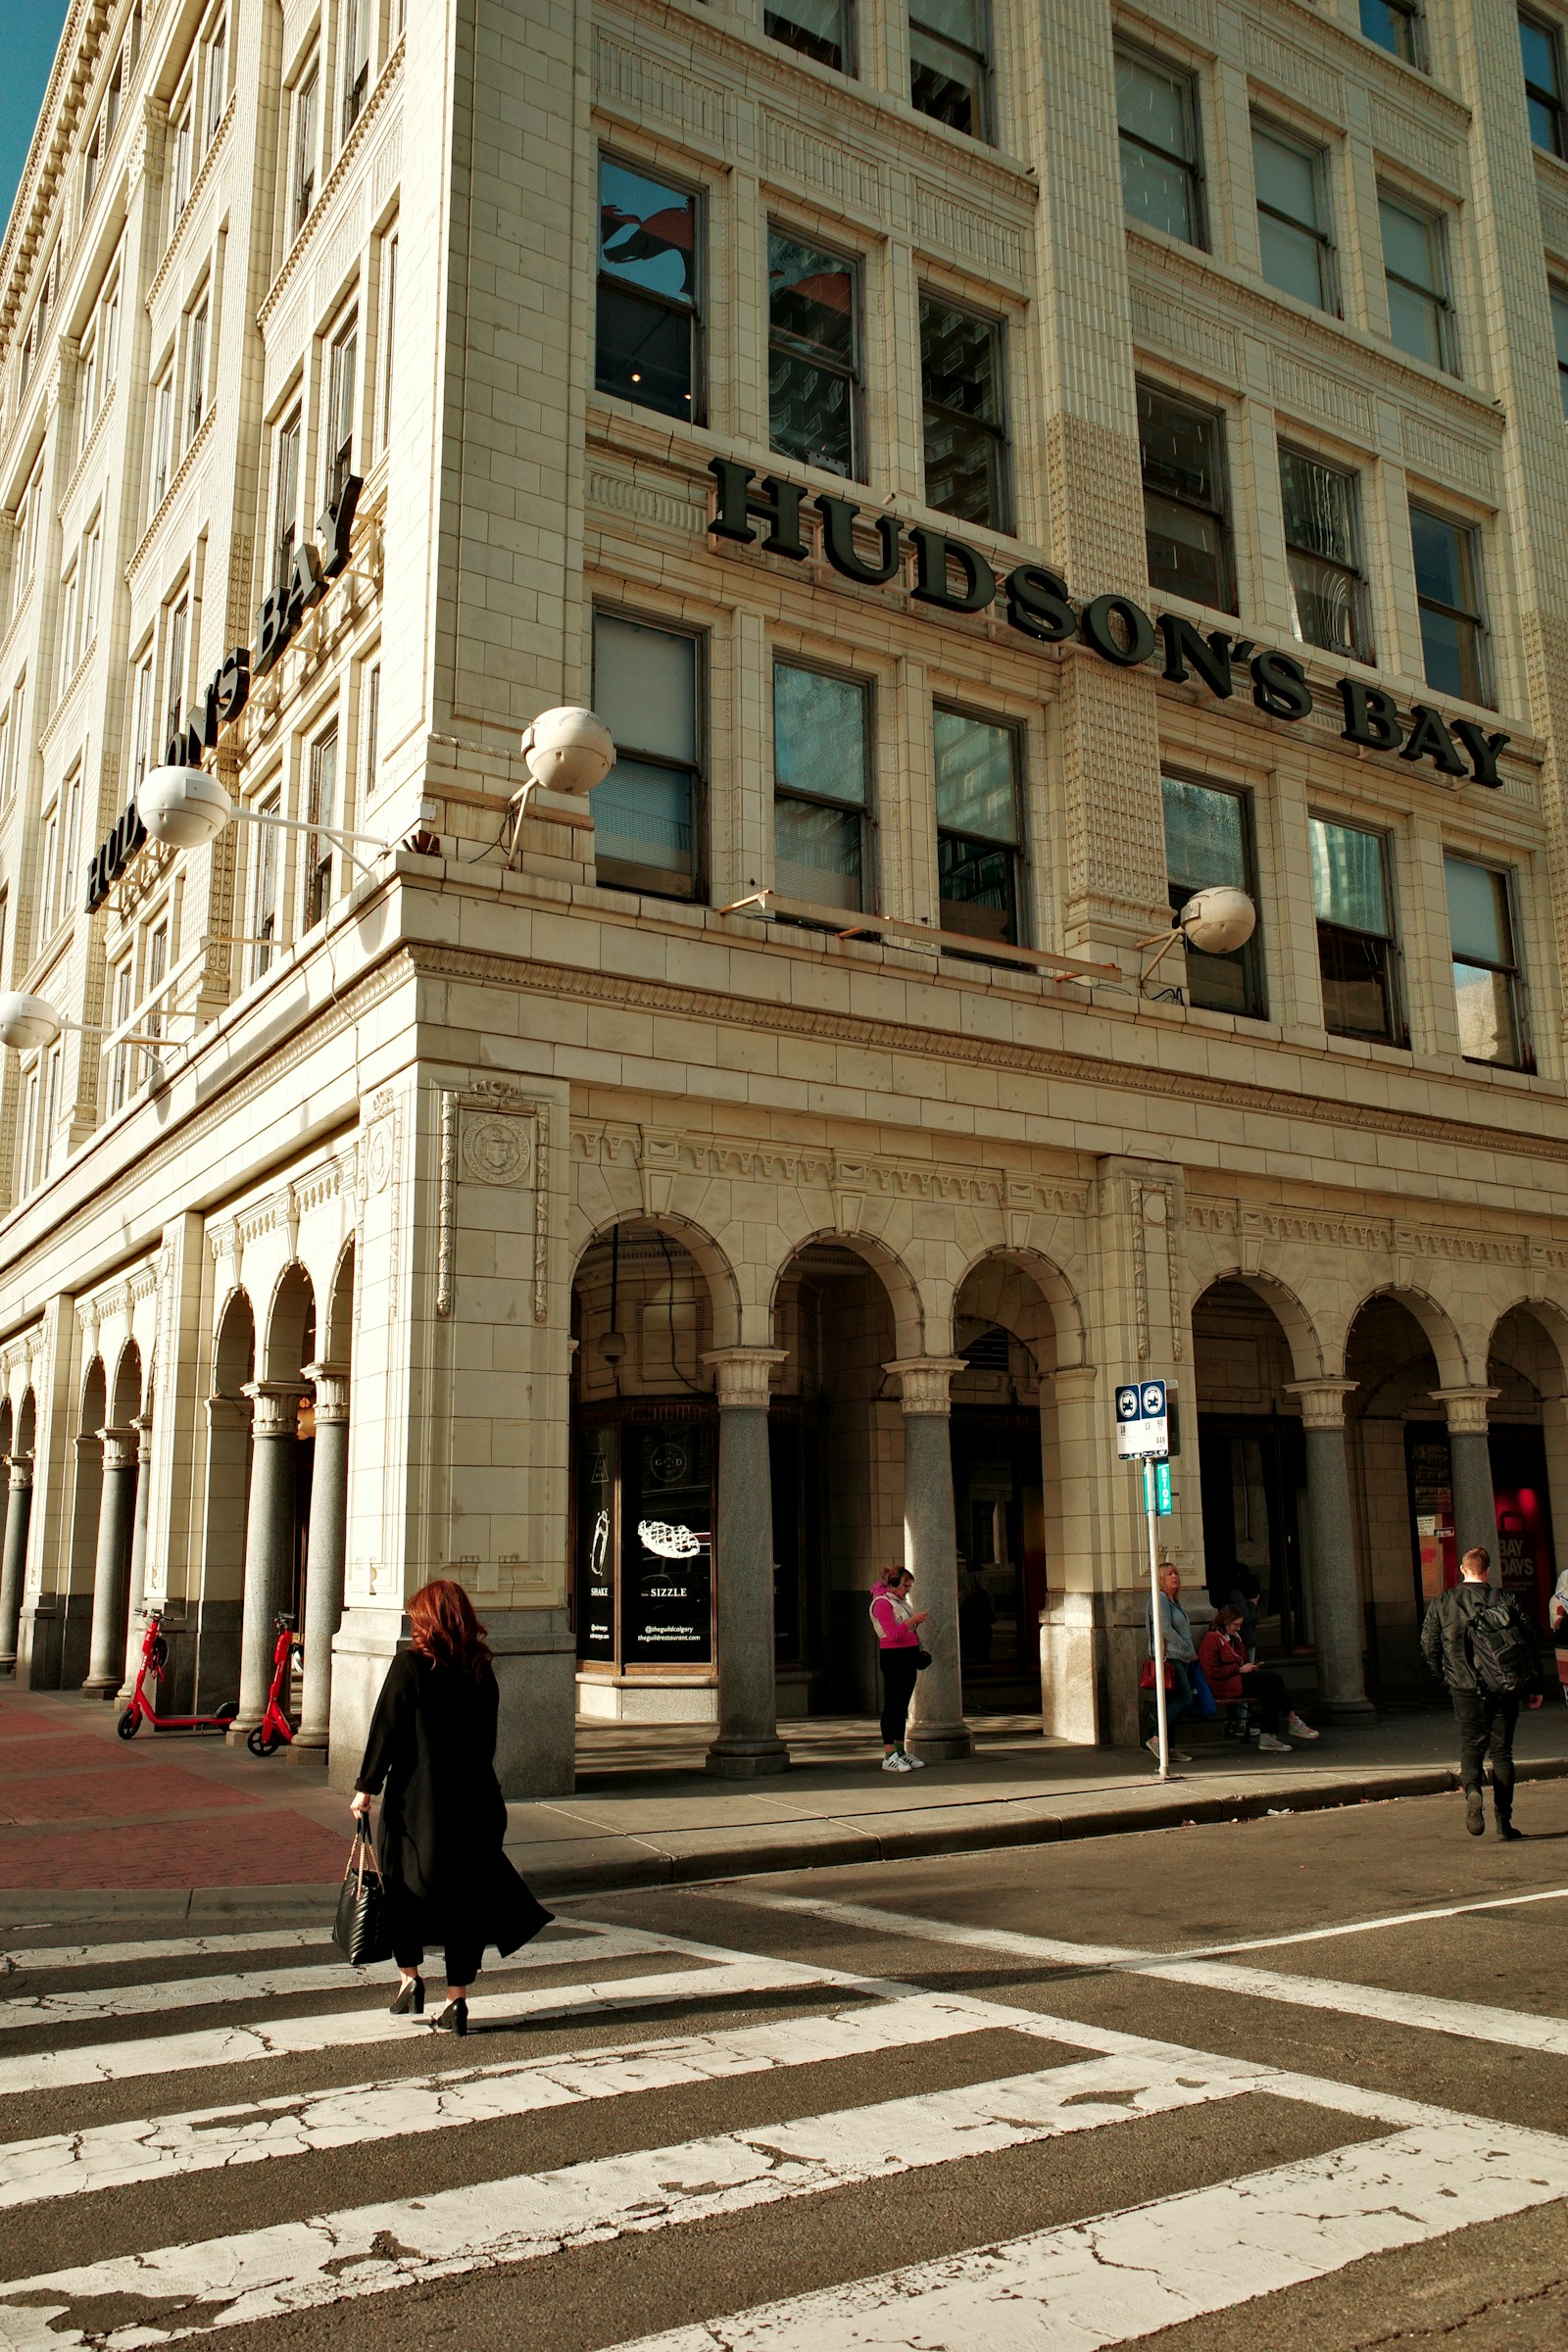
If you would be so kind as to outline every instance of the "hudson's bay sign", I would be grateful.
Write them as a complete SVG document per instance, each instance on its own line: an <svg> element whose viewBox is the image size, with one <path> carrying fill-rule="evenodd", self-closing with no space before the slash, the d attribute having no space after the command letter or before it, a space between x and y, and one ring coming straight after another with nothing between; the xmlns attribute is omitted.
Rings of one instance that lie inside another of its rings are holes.
<svg viewBox="0 0 1568 2352"><path fill-rule="evenodd" d="M1250 677L1253 705L1275 719L1296 723L1315 709L1311 683L1297 658L1222 630L1205 633L1185 615L1166 612L1152 616L1129 597L1107 593L1076 606L1063 579L1043 565L1021 564L1000 577L982 552L951 534L882 514L866 514L849 499L823 493L810 498L803 487L771 473L758 482L755 468L720 457L710 462L717 493L709 534L800 563L812 554L805 530L808 502L819 522L822 555L838 574L860 586L906 585L913 601L956 614L975 614L1000 601L1008 625L1036 643L1054 645L1076 637L1105 662L1129 669L1158 658L1161 676L1180 684L1196 676L1220 701L1234 695L1237 667ZM1417 703L1403 715L1392 696L1361 679L1345 675L1334 682L1343 714L1342 739L1414 763L1429 760L1443 775L1496 788L1501 781L1496 763L1510 737ZM874 553L856 537L858 529L874 540Z"/></svg>

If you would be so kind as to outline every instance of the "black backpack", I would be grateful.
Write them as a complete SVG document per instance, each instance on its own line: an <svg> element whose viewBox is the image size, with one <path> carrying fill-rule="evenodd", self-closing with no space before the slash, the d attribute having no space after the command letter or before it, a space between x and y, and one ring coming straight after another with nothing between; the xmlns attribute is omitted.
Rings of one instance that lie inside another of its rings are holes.
<svg viewBox="0 0 1568 2352"><path fill-rule="evenodd" d="M1468 1613L1465 1628L1466 1650L1481 1688L1500 1694L1514 1694L1532 1688L1539 1679L1540 1666L1535 1643L1513 1601L1503 1596Z"/></svg>

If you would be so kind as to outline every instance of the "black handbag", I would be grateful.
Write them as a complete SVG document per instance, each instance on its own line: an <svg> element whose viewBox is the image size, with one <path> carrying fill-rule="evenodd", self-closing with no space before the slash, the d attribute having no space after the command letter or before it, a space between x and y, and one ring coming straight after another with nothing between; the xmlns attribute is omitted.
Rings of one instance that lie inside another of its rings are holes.
<svg viewBox="0 0 1568 2352"><path fill-rule="evenodd" d="M351 1966L360 1967L385 1961L393 1955L386 1888L370 1840L368 1823L360 1819L338 1898L332 1942Z"/></svg>
<svg viewBox="0 0 1568 2352"><path fill-rule="evenodd" d="M932 1653L922 1647L918 1647L915 1652L914 1662L917 1674L923 1672L933 1663Z"/></svg>

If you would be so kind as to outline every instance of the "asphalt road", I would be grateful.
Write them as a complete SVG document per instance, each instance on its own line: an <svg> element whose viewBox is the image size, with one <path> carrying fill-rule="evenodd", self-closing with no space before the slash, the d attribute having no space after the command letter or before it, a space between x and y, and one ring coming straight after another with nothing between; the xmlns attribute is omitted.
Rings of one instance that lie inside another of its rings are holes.
<svg viewBox="0 0 1568 2352"><path fill-rule="evenodd" d="M1134 2340L1169 2352L1334 2352L1393 2344L1517 2352L1568 2342L1568 1786L1523 1790L1520 1844L1467 1838L1458 1797L569 1903L519 1964L485 1975L466 2041L385 2013L386 1988L338 1966L311 1916L239 1918L204 1937L136 1919L11 1932L0 1996L0 2348L154 2345L199 2334L234 2352L1082 2352Z"/></svg>

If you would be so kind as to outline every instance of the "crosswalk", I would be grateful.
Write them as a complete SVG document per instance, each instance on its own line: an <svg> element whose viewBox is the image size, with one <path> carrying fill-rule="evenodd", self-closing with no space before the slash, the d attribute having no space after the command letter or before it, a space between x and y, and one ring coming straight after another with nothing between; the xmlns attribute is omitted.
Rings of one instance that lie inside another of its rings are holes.
<svg viewBox="0 0 1568 2352"><path fill-rule="evenodd" d="M634 2241L682 2265L740 2218L799 2284L781 2296L750 2291L746 2265L727 2273L723 2308L703 2288L675 2327L622 2325L612 2297L587 2339L604 2352L889 2352L964 2342L1005 2352L1089 2352L1568 2195L1568 2138L1350 2083L1057 2014L1048 2005L649 1930L573 1918L481 1980L466 2042L387 2013L388 1983L346 1969L315 1929L12 1946L0 1966L0 2352L122 2351L325 2312L335 2345L368 2342L411 2288L457 2298L441 2328L462 2334L463 2294L513 2282L520 2324L556 2267ZM1298 2118L1301 2151L1212 2177L1213 2123L1249 2147L1249 2115ZM844 2226L845 2201L904 2181L910 2258L889 2268L879 2232ZM1054 1966L1134 1967L1150 1956L998 1935L996 1946ZM886 1935L889 1913L830 1904L840 1957ZM1135 2193L1152 2129L1188 2184ZM909 1920L906 1934L985 1944L985 1934ZM924 2211L942 2214L946 2249L918 2258ZM1082 2211L1073 2204L1074 2147L1084 2150ZM1109 2178L1128 2191L1111 2203L1092 2185ZM1219 1957L1177 1966L1241 1974ZM1560 2021L1532 2017L1539 2047Z"/></svg>

